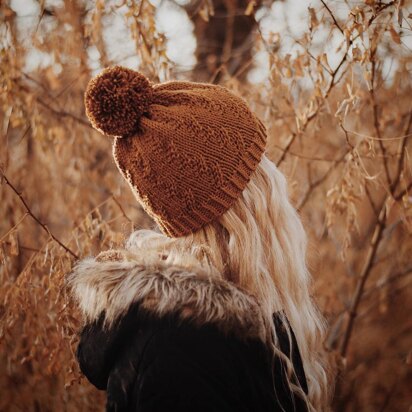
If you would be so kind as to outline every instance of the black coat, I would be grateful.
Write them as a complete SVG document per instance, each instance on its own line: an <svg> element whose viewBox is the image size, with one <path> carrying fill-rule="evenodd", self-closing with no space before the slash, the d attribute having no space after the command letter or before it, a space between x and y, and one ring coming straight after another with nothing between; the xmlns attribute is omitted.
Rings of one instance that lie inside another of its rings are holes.
<svg viewBox="0 0 412 412"><path fill-rule="evenodd" d="M124 261L122 257L110 255L96 260L89 259L80 263L71 276L73 290L88 321L82 331L77 354L81 370L93 385L107 392L107 411L157 412L162 411L246 412L307 411L304 402L290 391L285 374L285 366L280 359L274 358L262 338L262 319L257 302L245 292L229 282L174 267L151 267L138 261ZM307 384L295 336L290 343L285 328L287 321L281 313L274 316L280 348L286 354L291 354L296 376L294 380L307 394Z"/></svg>

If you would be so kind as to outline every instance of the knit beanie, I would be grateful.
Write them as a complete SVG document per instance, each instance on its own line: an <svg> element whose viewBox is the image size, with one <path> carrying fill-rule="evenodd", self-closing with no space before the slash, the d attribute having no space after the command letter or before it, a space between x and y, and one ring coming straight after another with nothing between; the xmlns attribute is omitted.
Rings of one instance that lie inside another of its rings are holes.
<svg viewBox="0 0 412 412"><path fill-rule="evenodd" d="M85 95L86 113L94 128L109 136L113 136L113 153L116 164L144 209L158 224L163 232L170 237L180 237L194 232L213 221L229 209L240 196L258 165L265 149L266 133L264 125L250 110L244 100L223 87L218 85L178 81L153 84L141 73L122 67L116 66L104 70L89 82Z"/></svg>

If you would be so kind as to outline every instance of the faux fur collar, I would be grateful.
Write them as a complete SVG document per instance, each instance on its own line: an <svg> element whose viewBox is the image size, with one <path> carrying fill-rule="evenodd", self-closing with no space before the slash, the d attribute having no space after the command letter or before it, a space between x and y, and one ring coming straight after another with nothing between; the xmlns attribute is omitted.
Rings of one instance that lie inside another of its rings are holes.
<svg viewBox="0 0 412 412"><path fill-rule="evenodd" d="M209 323L214 324L225 334L233 334L243 339L248 337L259 338L264 342L266 337L264 319L260 306L254 297L232 283L215 276L211 276L199 270L193 271L177 266L168 265L160 259L150 261L129 250L103 252L95 258L88 258L79 262L69 276L69 285L87 321L96 320L104 311L106 321L109 325L125 314L132 304L139 303L145 310L160 317L170 314L176 314L182 319L187 319L198 325Z"/></svg>

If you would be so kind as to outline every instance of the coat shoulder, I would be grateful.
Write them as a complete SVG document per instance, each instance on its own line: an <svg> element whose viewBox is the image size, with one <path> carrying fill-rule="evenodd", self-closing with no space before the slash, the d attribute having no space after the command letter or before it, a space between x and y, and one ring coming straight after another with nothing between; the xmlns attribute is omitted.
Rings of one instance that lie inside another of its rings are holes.
<svg viewBox="0 0 412 412"><path fill-rule="evenodd" d="M160 318L172 315L197 325L213 324L224 334L234 334L241 339L258 338L265 342L268 329L259 303L255 297L238 286L218 276L209 274L199 268L195 270L186 267L167 264L160 259L149 259L126 250L104 252L95 258L87 258L77 264L68 278L69 285L87 322L93 322L103 315L105 325L111 325L125 314L136 303L148 313Z"/></svg>

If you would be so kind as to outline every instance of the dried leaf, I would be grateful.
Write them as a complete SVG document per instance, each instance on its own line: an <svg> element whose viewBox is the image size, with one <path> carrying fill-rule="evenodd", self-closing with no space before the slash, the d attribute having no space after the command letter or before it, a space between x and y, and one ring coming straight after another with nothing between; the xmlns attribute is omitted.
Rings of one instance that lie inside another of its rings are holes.
<svg viewBox="0 0 412 412"><path fill-rule="evenodd" d="M308 7L308 9L310 16L310 26L311 30L315 29L319 24L318 17L317 19L316 11L314 8L310 7Z"/></svg>
<svg viewBox="0 0 412 412"><path fill-rule="evenodd" d="M329 64L327 55L328 54L324 53L320 56L320 60L325 67L326 67L329 72L332 72L332 70Z"/></svg>
<svg viewBox="0 0 412 412"><path fill-rule="evenodd" d="M362 54L361 50L357 47L356 46L352 48L352 54L354 61L358 61L358 62L362 60Z"/></svg>
<svg viewBox="0 0 412 412"><path fill-rule="evenodd" d="M393 26L391 26L389 31L393 41L398 44L401 44L401 39L399 33L397 32L396 31Z"/></svg>
<svg viewBox="0 0 412 412"><path fill-rule="evenodd" d="M199 10L199 14L202 19L206 22L209 22L209 11L207 6L205 5Z"/></svg>
<svg viewBox="0 0 412 412"><path fill-rule="evenodd" d="M13 230L10 234L9 236L10 250L10 254L11 256L15 256L19 255L18 235L18 234L17 230Z"/></svg>
<svg viewBox="0 0 412 412"><path fill-rule="evenodd" d="M255 6L256 8L256 1L254 0L250 0L247 6L244 14L247 16L250 16L254 11Z"/></svg>
<svg viewBox="0 0 412 412"><path fill-rule="evenodd" d="M291 78L293 74L291 69L290 67L286 67L284 70L284 76L287 78Z"/></svg>

